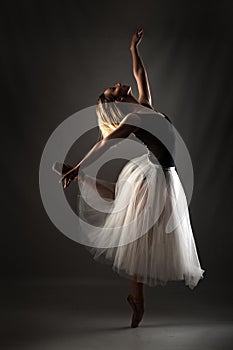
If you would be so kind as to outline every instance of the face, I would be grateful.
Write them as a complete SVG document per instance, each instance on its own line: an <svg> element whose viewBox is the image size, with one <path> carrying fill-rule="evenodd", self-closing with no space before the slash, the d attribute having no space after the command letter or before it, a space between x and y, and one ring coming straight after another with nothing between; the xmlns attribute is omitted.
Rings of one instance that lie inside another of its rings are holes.
<svg viewBox="0 0 233 350"><path fill-rule="evenodd" d="M116 97L119 101L123 100L126 95L130 94L131 90L131 86L127 85L122 85L121 83L117 83L113 86L108 88L104 91L105 96L108 97L113 96L116 100Z"/></svg>

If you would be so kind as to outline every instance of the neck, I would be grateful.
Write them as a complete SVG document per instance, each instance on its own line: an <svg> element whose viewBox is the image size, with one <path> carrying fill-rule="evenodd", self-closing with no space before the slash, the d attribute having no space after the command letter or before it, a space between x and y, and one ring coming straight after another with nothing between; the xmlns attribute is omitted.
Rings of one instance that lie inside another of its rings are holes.
<svg viewBox="0 0 233 350"><path fill-rule="evenodd" d="M129 103L139 104L139 103L135 97L131 94L127 94L129 95L124 96L124 100L122 101Z"/></svg>
<svg viewBox="0 0 233 350"><path fill-rule="evenodd" d="M131 94L126 94L123 99L120 103L120 108L122 108L124 113L131 113L136 112L138 111L138 107L136 106L140 105L136 98Z"/></svg>

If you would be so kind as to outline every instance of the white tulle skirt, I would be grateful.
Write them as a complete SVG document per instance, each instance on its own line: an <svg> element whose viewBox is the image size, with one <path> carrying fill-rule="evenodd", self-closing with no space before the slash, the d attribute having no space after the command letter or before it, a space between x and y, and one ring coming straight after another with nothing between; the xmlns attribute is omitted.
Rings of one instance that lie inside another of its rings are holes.
<svg viewBox="0 0 233 350"><path fill-rule="evenodd" d="M112 265L112 269L121 276L127 278L136 277L136 281L152 286L160 285L164 286L169 281L183 280L192 290L203 277L204 271L200 265L190 220L189 211L184 191L175 166L164 171L161 165L154 164L149 160L148 155L145 154L128 162L123 168L119 175L115 188L115 199L99 197L99 192L93 189L93 184L87 175L80 184L80 193L77 198L77 208L81 221L80 228L83 232L87 243L86 247L96 261Z"/></svg>

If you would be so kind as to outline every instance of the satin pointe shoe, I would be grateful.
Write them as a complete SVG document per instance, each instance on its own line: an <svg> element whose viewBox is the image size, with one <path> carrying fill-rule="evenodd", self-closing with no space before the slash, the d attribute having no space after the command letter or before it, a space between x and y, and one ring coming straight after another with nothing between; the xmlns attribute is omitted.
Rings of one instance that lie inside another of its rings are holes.
<svg viewBox="0 0 233 350"><path fill-rule="evenodd" d="M62 175L66 174L69 170L73 169L73 166L70 165L66 163L63 163L55 162L52 167L52 170L58 174L58 175Z"/></svg>
<svg viewBox="0 0 233 350"><path fill-rule="evenodd" d="M127 296L127 300L132 308L133 310L133 312L131 324L131 328L135 328L138 327L138 326L141 321L143 317L144 311L144 302L142 301L135 302L133 299L133 297L131 294Z"/></svg>

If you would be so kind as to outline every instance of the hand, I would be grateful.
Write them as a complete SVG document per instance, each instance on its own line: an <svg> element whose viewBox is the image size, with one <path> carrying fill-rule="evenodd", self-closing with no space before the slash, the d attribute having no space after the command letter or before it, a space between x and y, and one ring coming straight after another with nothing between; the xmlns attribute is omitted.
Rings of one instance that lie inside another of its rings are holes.
<svg viewBox="0 0 233 350"><path fill-rule="evenodd" d="M134 34L133 35L130 48L137 47L141 41L143 37L144 33L142 28L138 28Z"/></svg>
<svg viewBox="0 0 233 350"><path fill-rule="evenodd" d="M75 167L73 168L62 176L61 180L58 182L62 182L63 184L64 189L68 187L70 183L78 177L79 169L79 167Z"/></svg>

